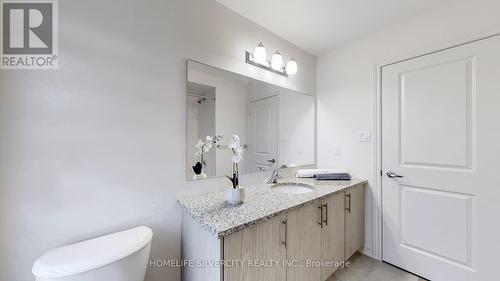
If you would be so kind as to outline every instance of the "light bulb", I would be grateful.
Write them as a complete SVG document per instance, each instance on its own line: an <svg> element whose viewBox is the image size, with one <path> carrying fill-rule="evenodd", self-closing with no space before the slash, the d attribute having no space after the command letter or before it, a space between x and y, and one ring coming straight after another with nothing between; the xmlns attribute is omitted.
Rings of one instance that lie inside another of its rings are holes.
<svg viewBox="0 0 500 281"><path fill-rule="evenodd" d="M261 41L255 49L253 56L254 62L257 63L265 65L267 57L266 50L264 47L262 42Z"/></svg>
<svg viewBox="0 0 500 281"><path fill-rule="evenodd" d="M276 70L281 71L283 70L283 58L281 55L279 50L278 50L272 55L271 62L271 67Z"/></svg>
<svg viewBox="0 0 500 281"><path fill-rule="evenodd" d="M287 74L293 75L293 74L297 73L298 68L297 63L292 57L287 64L286 66L286 70Z"/></svg>

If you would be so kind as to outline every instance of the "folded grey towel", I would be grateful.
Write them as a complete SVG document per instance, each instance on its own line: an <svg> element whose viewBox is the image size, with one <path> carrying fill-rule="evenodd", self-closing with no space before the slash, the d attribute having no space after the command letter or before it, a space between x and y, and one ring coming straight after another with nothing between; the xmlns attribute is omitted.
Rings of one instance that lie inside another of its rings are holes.
<svg viewBox="0 0 500 281"><path fill-rule="evenodd" d="M348 173L348 171L344 169L301 169L296 172L296 177L299 178L313 178L316 176L314 175L323 174L331 174Z"/></svg>
<svg viewBox="0 0 500 281"><path fill-rule="evenodd" d="M351 180L351 178L350 174L346 173L330 173L326 174L318 174L314 176L317 180Z"/></svg>

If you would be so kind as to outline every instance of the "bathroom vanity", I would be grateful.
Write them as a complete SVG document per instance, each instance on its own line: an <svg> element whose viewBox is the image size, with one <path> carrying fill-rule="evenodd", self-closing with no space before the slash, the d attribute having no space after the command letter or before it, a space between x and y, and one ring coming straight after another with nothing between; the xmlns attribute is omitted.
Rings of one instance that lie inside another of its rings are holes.
<svg viewBox="0 0 500 281"><path fill-rule="evenodd" d="M364 187L367 181L354 179L350 181L328 182L319 182L312 179L298 179L294 178L281 181L311 187L310 191L302 193L287 192L285 188L278 188L270 184L259 184L246 187L247 196L244 203L236 206L227 205L223 198L223 191L186 197L178 200L178 204L183 208L182 225L182 258L187 263L182 272L182 281L251 281L256 280L293 281L324 281L337 269L341 262L350 258L364 243Z"/></svg>
<svg viewBox="0 0 500 281"><path fill-rule="evenodd" d="M246 197L242 204L234 206L224 202L224 191L185 197L177 201L183 209L182 224L182 281L259 281L265 280L282 281L324 281L364 244L364 186L366 182L362 180L318 182L314 179L300 179L291 177L278 184L244 185ZM234 174L234 167L229 143L236 134L242 146L244 156L238 164L238 173L245 174L274 171L281 168L297 169L316 165L315 149L315 131L316 101L314 95L298 92L194 61L187 60L187 110L186 175L188 180L198 180Z"/></svg>

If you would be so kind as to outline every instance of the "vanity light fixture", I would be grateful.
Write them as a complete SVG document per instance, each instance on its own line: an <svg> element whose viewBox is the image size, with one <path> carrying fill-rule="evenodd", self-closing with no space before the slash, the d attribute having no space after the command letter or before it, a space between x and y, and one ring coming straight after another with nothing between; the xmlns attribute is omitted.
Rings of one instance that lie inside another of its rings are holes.
<svg viewBox="0 0 500 281"><path fill-rule="evenodd" d="M278 49L272 56L270 61L267 58L267 53L265 48L262 42L260 42L255 49L253 53L246 51L245 53L246 61L247 63L267 70L287 77L296 73L298 69L297 63L292 57L285 66L283 57Z"/></svg>
<svg viewBox="0 0 500 281"><path fill-rule="evenodd" d="M260 42L256 48L253 54L254 62L257 63L264 65L267 63L267 57L266 50L262 42Z"/></svg>
<svg viewBox="0 0 500 281"><path fill-rule="evenodd" d="M287 64L286 67L286 72L291 75L297 73L298 68L297 63L292 57Z"/></svg>
<svg viewBox="0 0 500 281"><path fill-rule="evenodd" d="M279 70L277 71L283 70L283 58L281 55L279 50L278 50L272 55L271 62L271 67L275 70Z"/></svg>

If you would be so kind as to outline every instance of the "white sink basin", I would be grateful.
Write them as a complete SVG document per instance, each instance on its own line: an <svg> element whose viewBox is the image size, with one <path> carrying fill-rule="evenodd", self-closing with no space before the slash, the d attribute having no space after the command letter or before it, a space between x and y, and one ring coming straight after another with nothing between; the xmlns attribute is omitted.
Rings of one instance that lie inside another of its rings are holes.
<svg viewBox="0 0 500 281"><path fill-rule="evenodd" d="M298 183L277 183L279 184L275 184L270 188L274 191L291 194L303 194L312 192L314 189L314 187L310 185L306 184Z"/></svg>

